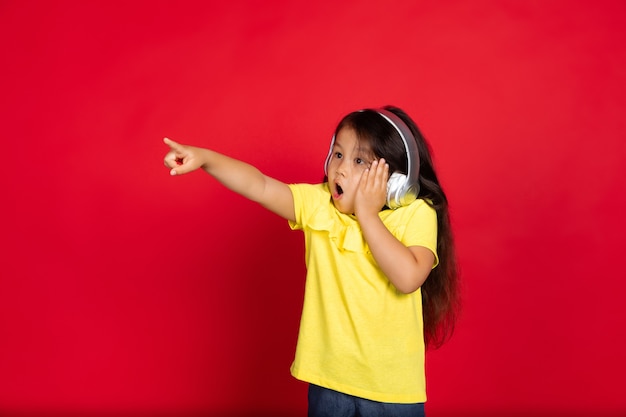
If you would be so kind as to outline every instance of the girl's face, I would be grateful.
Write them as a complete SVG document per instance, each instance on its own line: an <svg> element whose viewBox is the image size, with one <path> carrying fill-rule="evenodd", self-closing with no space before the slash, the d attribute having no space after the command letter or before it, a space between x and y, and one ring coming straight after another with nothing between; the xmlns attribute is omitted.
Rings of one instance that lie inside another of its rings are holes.
<svg viewBox="0 0 626 417"><path fill-rule="evenodd" d="M328 165L327 175L328 179L328 184L332 197L333 203L337 210L345 214L353 214L356 192L362 175L365 170L369 168L375 157L370 147L363 141L359 141L355 131L351 128L343 128L337 133L332 150L332 155Z"/></svg>

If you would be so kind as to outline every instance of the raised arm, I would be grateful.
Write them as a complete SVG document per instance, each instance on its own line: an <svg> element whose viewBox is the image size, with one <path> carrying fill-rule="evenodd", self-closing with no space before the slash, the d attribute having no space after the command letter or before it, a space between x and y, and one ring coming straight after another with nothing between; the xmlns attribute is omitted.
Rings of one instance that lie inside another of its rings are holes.
<svg viewBox="0 0 626 417"><path fill-rule="evenodd" d="M385 202L388 174L388 165L382 160L373 162L371 168L364 172L360 180L359 187L355 203L355 214L360 224L365 239L376 262L396 289L403 293L410 293L416 291L426 280L431 270L435 259L433 253L427 248L420 246L414 246L406 247L386 228L378 214Z"/></svg>
<svg viewBox="0 0 626 417"><path fill-rule="evenodd" d="M295 214L293 196L287 184L265 175L254 166L208 149L179 144L165 137L164 142L171 148L164 159L164 163L170 170L170 175L179 175L191 172L201 168L219 182L229 189L253 201L257 202L269 210L288 220L295 220Z"/></svg>

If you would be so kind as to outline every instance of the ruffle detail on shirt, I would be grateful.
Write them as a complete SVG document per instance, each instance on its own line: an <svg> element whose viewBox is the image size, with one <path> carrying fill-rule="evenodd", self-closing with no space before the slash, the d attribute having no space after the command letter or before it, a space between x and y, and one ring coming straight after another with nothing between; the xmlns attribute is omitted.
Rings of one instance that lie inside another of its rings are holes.
<svg viewBox="0 0 626 417"><path fill-rule="evenodd" d="M366 243L360 227L355 219L351 216L342 214L338 212L332 206L332 210L325 208L320 208L313 213L307 224L308 228L320 232L324 231L328 232L331 241L340 251L349 251L359 253L369 253L369 247Z"/></svg>

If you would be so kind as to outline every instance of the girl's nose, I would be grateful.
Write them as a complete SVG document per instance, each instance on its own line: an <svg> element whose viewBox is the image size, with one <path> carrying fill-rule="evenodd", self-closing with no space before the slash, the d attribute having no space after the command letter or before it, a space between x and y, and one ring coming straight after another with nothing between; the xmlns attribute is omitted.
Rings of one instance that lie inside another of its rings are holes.
<svg viewBox="0 0 626 417"><path fill-rule="evenodd" d="M337 174L345 177L347 164L345 164L345 159L340 159L337 161L336 172Z"/></svg>

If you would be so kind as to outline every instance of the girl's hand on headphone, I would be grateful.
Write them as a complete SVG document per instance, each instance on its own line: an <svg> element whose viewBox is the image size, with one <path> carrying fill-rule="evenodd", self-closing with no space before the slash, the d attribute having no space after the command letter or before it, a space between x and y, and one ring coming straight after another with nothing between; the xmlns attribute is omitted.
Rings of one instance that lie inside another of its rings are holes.
<svg viewBox="0 0 626 417"><path fill-rule="evenodd" d="M193 171L203 166L204 162L202 155L202 149L190 146L179 144L168 138L164 138L164 143L170 147L170 150L164 158L164 163L166 167L170 168L170 175L176 175L185 174Z"/></svg>
<svg viewBox="0 0 626 417"><path fill-rule="evenodd" d="M355 214L357 218L364 215L371 214L377 215L386 203L387 187L387 183L389 176L389 166L382 157L380 160L374 160L369 169L365 170L361 176L355 199Z"/></svg>

